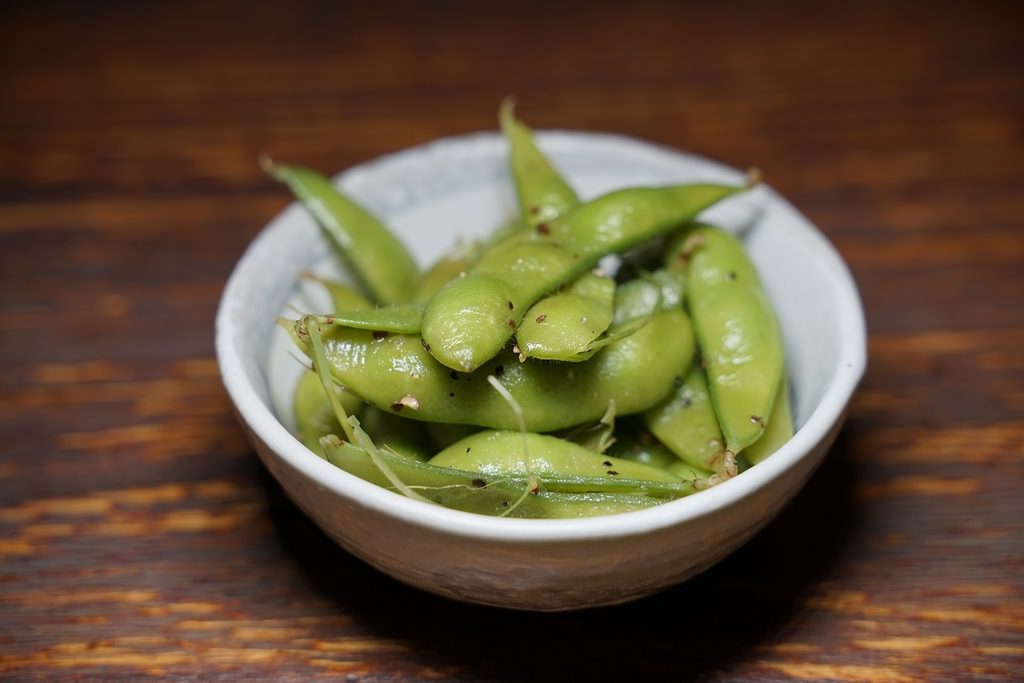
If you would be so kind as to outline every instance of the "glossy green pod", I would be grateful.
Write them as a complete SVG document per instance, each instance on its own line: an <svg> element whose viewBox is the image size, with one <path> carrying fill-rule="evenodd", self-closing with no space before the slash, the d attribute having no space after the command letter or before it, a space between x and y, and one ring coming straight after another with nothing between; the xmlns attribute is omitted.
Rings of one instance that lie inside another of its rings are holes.
<svg viewBox="0 0 1024 683"><path fill-rule="evenodd" d="M629 460L665 470L681 461L675 454L646 431L627 430L616 435L616 439L608 451L608 453L622 459Z"/></svg>
<svg viewBox="0 0 1024 683"><path fill-rule="evenodd" d="M532 130L514 116L514 102L507 98L502 104L499 116L500 126L509 145L510 168L516 188L523 223L529 228L554 219L576 206L579 202L576 193L536 145Z"/></svg>
<svg viewBox="0 0 1024 683"><path fill-rule="evenodd" d="M298 437L305 446L322 457L323 453L319 441L321 437L330 434L339 434L342 430L316 373L308 370L299 378L293 398L293 412L298 430ZM363 404L362 399L338 386L337 394L348 414L355 414Z"/></svg>
<svg viewBox="0 0 1024 683"><path fill-rule="evenodd" d="M593 343L607 330L613 319L613 310L615 295L615 283L609 277L585 272L562 292L543 298L530 308L516 332L516 344L525 357L547 360L578 362L586 359Z"/></svg>
<svg viewBox="0 0 1024 683"><path fill-rule="evenodd" d="M381 410L373 406L365 406L360 415L361 426L382 449L389 449L406 458L425 461L433 455L433 451L430 447L430 440L425 423L406 419L385 410ZM342 432L331 432L336 435Z"/></svg>
<svg viewBox="0 0 1024 683"><path fill-rule="evenodd" d="M527 479L503 478L490 481L479 473L435 466L382 453L380 457L403 482L429 501L452 509L484 515L523 518L577 518L614 514L647 508L663 503L668 499L694 492L692 487L683 481L673 489L654 483L662 494L657 496L634 492L644 485L630 482L630 487L619 486L620 482L592 481L579 477L570 480L572 485L566 484L568 488L616 487L616 491L581 491L539 490L535 493L527 493ZM327 459L333 464L362 479L394 491L392 484L381 472L364 449L328 437L323 444Z"/></svg>
<svg viewBox="0 0 1024 683"><path fill-rule="evenodd" d="M415 304L404 304L402 305L389 305L366 309L356 310L341 310L327 316L313 316L321 325L345 327L386 333L405 334L419 334L423 313L423 306Z"/></svg>
<svg viewBox="0 0 1024 683"><path fill-rule="evenodd" d="M289 187L329 237L356 278L366 289L377 303L394 304L411 300L419 284L420 276L417 264L403 245L381 222L364 208L335 188L329 179L312 170L294 166L282 166L266 162L265 167L269 173Z"/></svg>
<svg viewBox="0 0 1024 683"><path fill-rule="evenodd" d="M783 349L780 330L770 303L762 288L754 267L738 239L726 232L709 226L698 226L687 236L687 303L692 316L701 354L706 367L710 395L728 450L737 454L758 440L763 433L782 379L783 365Z"/></svg>
<svg viewBox="0 0 1024 683"><path fill-rule="evenodd" d="M542 481L572 476L592 478L677 483L678 478L659 468L594 452L572 442L548 435L510 431L485 430L461 440L432 457L429 464L482 473L489 477L528 477L533 474Z"/></svg>
<svg viewBox="0 0 1024 683"><path fill-rule="evenodd" d="M756 465L764 460L791 439L794 433L794 429L790 406L788 383L783 376L783 380L780 384L773 408L764 432L760 439L746 449L743 453L749 465Z"/></svg>
<svg viewBox="0 0 1024 683"><path fill-rule="evenodd" d="M692 466L718 473L726 472L725 444L711 400L704 371L698 364L693 364L687 374L680 379L679 386L662 402L642 415L643 422L653 435L680 459Z"/></svg>
<svg viewBox="0 0 1024 683"><path fill-rule="evenodd" d="M674 376L695 351L690 321L680 308L660 311L632 335L607 346L587 362L567 364L520 362L515 352L507 349L472 373L458 373L437 362L416 336L408 335L375 336L369 331L338 327L326 328L322 335L329 373L339 382L372 404L417 420L470 424L501 429L517 429L518 417L503 397L487 381L488 374L497 377L522 409L528 431L553 431L601 418L611 400L621 415L649 409L672 390ZM295 341L304 352L311 355L310 341L300 320L289 328Z"/></svg>
<svg viewBox="0 0 1024 683"><path fill-rule="evenodd" d="M412 303L425 305L441 287L468 271L478 255L481 247L473 242L467 245L458 245L450 252L442 256L423 276L412 299Z"/></svg>
<svg viewBox="0 0 1024 683"><path fill-rule="evenodd" d="M422 335L432 354L446 367L468 372L476 369L496 355L514 333L527 309L542 296L597 264L601 257L617 252L668 231L690 220L702 210L744 188L708 184L619 190L593 200L548 223L539 224L532 233L513 238L484 254L465 277L450 282L431 299L424 314Z"/></svg>

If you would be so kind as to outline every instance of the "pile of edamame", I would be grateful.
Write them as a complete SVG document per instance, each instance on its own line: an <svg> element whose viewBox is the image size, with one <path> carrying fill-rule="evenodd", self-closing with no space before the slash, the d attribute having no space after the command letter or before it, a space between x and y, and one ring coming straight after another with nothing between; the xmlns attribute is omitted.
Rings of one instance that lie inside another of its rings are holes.
<svg viewBox="0 0 1024 683"><path fill-rule="evenodd" d="M266 163L267 172L287 184L324 230L356 280L359 288L320 280L332 297L334 311L282 323L312 365L297 385L293 402L300 438L311 451L352 474L406 496L460 510L488 515L541 518L574 518L638 510L684 496L724 481L769 456L793 435L780 329L742 242L726 231L693 221L701 211L746 189L738 186L699 184L619 189L584 203L536 144L531 129L515 117L511 102L504 102L500 111L521 217L479 244L461 246L422 273L402 243L376 218L311 169ZM615 277L602 271L598 262L614 253L623 261Z"/></svg>

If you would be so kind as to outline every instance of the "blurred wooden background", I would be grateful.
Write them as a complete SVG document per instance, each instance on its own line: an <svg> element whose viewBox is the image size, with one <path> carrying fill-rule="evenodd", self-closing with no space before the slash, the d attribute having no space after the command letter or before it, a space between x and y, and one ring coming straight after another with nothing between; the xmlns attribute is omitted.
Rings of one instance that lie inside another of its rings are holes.
<svg viewBox="0 0 1024 683"><path fill-rule="evenodd" d="M1024 146L1024 12L1020 3L518 3L492 7L484 3L62 3L8 2L0 10L0 676L7 680L410 680L568 680L859 681L1020 680L1024 675ZM870 369L831 457L793 505L750 545L702 577L653 598L617 608L559 615L509 613L447 602L392 582L335 547L283 495L241 438L212 359L213 316L222 285L244 247L289 198L255 166L260 151L331 171L435 137L494 127L497 104L508 93L518 94L521 115L536 126L614 131L651 139L744 167L753 164L833 239L861 286L871 331Z"/></svg>

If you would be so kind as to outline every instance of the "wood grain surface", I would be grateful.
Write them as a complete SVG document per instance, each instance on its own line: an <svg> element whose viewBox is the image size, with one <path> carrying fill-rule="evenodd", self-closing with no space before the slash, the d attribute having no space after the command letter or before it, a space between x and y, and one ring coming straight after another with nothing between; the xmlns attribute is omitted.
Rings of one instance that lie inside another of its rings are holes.
<svg viewBox="0 0 1024 683"><path fill-rule="evenodd" d="M1024 58L1021 3L516 3L499 10L484 3L60 3L8 2L0 10L0 673L2 680L516 681L523 680L897 681L1021 680L1024 676ZM506 93L518 94L522 116L537 126L620 131L743 166L755 165L826 233L847 260L862 291L870 329L870 367L833 453L796 501L753 542L705 575L660 595L621 607L558 615L521 614L457 604L399 585L339 550L285 498L240 435L213 360L213 316L223 284L244 246L289 199L254 163L261 151L331 171L435 137L495 127L496 105Z"/></svg>

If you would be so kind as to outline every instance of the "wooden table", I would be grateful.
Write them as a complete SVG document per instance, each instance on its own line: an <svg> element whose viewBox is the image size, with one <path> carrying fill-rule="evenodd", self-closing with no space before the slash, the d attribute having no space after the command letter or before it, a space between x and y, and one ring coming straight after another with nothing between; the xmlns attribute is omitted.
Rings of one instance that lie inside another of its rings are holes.
<svg viewBox="0 0 1024 683"><path fill-rule="evenodd" d="M1021 3L764 5L733 3L516 4L500 15L474 3L449 2L431 10L414 3L351 7L337 5L20 3L0 15L0 548L0 671L4 680L459 680L605 680L872 681L1019 680L1024 674L1024 61ZM740 167L753 164L833 239L860 284L871 332L870 365L844 431L825 465L782 516L743 550L696 580L655 597L617 608L556 615L513 613L447 602L396 583L339 550L286 499L240 435L213 361L212 322L220 290L246 243L289 199L254 163L261 151L330 171L440 136L494 127L497 103L516 92L522 115L536 126L617 131L700 153Z"/></svg>

